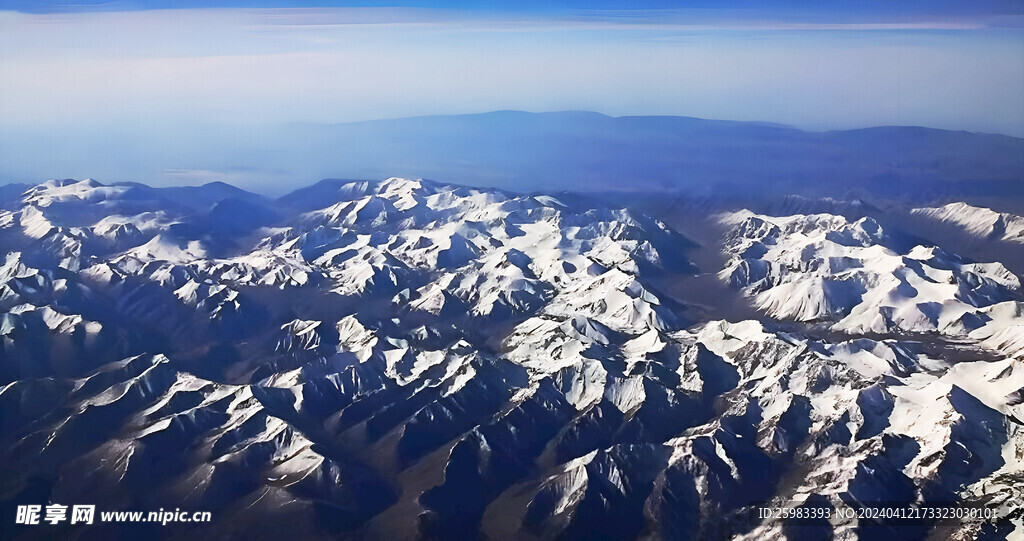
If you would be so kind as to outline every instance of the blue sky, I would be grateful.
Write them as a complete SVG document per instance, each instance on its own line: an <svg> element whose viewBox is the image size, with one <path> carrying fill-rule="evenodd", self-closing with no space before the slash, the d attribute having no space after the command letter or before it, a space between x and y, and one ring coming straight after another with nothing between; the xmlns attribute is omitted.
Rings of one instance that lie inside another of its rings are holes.
<svg viewBox="0 0 1024 541"><path fill-rule="evenodd" d="M58 132L68 138L102 133L111 144L163 132L162 145L194 136L206 126L245 127L250 134L292 122L342 122L424 115L472 113L511 109L532 111L591 110L611 115L681 115L720 119L769 121L817 130L886 125L914 125L1024 136L1024 3L1017 0L811 2L791 0L720 2L705 1L491 2L405 0L395 5L321 1L290 3L262 0L111 1L61 0L38 2L0 0L0 155L5 141Z"/></svg>
<svg viewBox="0 0 1024 541"><path fill-rule="evenodd" d="M219 7L378 7L384 5L457 9L520 11L547 11L569 9L676 9L682 7L719 9L724 7L770 9L788 11L808 9L824 13L864 12L979 13L1020 14L1024 9L1017 0L976 0L968 3L958 0L906 0L899 2L883 0L821 0L813 3L803 0L595 0L454 0L443 2L432 0L404 0L397 2L364 1L358 2L331 0L309 0L297 2L284 2L277 0L3 0L1 8L29 12L42 12L92 10L128 10Z"/></svg>

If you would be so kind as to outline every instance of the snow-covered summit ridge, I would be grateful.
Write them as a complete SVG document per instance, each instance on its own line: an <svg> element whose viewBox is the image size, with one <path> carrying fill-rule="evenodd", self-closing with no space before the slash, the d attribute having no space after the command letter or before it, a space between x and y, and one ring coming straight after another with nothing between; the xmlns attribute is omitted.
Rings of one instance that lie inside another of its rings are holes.
<svg viewBox="0 0 1024 541"><path fill-rule="evenodd" d="M1001 213L985 208L970 205L963 202L956 202L937 207L917 208L912 210L913 214L956 225L974 235L988 239L1007 241L1015 243L1024 244L1024 217L1009 213Z"/></svg>
<svg viewBox="0 0 1024 541"><path fill-rule="evenodd" d="M833 329L856 333L919 332L964 332L964 318L976 318L980 310L1002 303L1020 301L1022 294L1020 279L999 263L970 263L935 246L918 245L904 251L887 246L885 231L870 216L853 221L829 214L774 217L737 213L722 218L732 226L724 248L732 258L721 274L722 279L750 294L758 307L778 318L809 322L830 321Z"/></svg>

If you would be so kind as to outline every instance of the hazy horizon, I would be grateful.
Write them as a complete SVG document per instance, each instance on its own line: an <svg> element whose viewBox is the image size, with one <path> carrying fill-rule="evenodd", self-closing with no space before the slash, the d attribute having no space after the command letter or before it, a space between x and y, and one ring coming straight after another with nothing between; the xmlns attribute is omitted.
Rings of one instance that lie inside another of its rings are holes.
<svg viewBox="0 0 1024 541"><path fill-rule="evenodd" d="M204 0L173 2L163 0L34 2L2 0L0 14L0 182L37 182L45 178L89 176L104 180L175 184L213 180L251 182L238 172L259 166L264 184L314 181L281 157L281 135L297 124L345 124L370 120L487 113L491 111L592 111L611 116L675 116L781 124L815 132L883 126L917 126L1024 137L1024 3L997 0L978 2L875 2L805 4L793 1L716 3L707 1L487 2L408 0L382 7L356 1Z"/></svg>
<svg viewBox="0 0 1024 541"><path fill-rule="evenodd" d="M380 180L388 177L425 178L448 183L526 192L539 191L679 193L709 197L722 190L764 194L777 192L807 195L905 197L921 200L974 196L1006 196L1024 199L1024 138L912 127L878 127L862 130L811 132L772 123L722 121L676 116L610 116L588 111L540 113L500 111L479 114L427 116L337 124L297 123L240 130L230 126L208 126L187 139L168 138L162 130L134 135L62 132L14 142L0 149L0 171L21 168L26 183L34 184L49 178L93 178L104 183L139 182L157 187L202 185L216 180L274 197L327 178Z"/></svg>

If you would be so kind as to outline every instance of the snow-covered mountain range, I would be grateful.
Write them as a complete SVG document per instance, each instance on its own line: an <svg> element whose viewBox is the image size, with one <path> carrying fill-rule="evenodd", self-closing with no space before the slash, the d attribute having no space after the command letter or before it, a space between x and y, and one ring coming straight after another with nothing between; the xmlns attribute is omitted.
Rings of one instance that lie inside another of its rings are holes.
<svg viewBox="0 0 1024 541"><path fill-rule="evenodd" d="M51 526L44 534L84 539L147 535L178 539L727 539L1024 538L1024 292L1019 275L997 260L975 262L927 239L886 226L861 202L788 202L770 215L735 209L708 217L725 235L701 245L656 218L578 195L532 195L394 178L383 181L324 181L272 201L223 184L181 189L67 180L46 182L0 200L0 342L0 502L5 508L24 503L87 502L109 510L175 508L213 512L214 524ZM810 523L759 518L758 504L858 509L878 504L984 506L996 517L877 521L855 516ZM1020 217L956 203L906 212L986 239L1019 248ZM711 279L750 303L756 319L709 319L671 284ZM720 268L700 268L690 253L710 249L726 263ZM28 539L44 530L11 531Z"/></svg>

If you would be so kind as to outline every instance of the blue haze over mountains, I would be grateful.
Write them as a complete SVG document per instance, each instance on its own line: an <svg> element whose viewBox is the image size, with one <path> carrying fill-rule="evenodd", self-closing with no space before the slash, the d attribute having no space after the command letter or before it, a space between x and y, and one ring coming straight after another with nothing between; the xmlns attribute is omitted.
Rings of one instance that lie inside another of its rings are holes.
<svg viewBox="0 0 1024 541"><path fill-rule="evenodd" d="M533 113L502 111L475 115L433 116L339 124L291 124L278 127L198 127L187 141L162 135L160 129L139 133L99 129L92 131L0 136L0 180L31 183L52 177L96 178L105 182L138 181L157 186L223 181L253 191L276 196L324 178L385 178L393 175L523 191L634 192L680 192L703 196L727 195L739 190L748 195L866 196L924 201L976 197L1024 197L1024 140L1009 136L913 127L879 127L843 131L811 132L780 125L665 116L615 118L592 112Z"/></svg>

